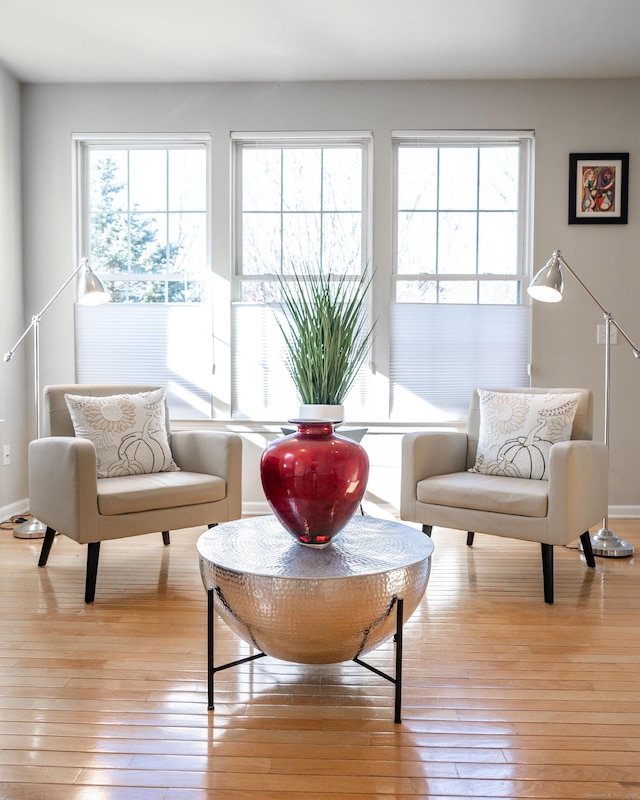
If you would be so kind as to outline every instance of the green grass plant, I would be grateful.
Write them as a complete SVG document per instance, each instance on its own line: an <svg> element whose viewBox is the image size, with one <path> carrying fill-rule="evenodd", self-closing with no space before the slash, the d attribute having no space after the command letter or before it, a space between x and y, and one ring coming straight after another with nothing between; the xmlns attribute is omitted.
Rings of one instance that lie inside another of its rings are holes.
<svg viewBox="0 0 640 800"><path fill-rule="evenodd" d="M325 274L305 268L290 275L279 276L283 317L278 323L284 337L286 352L286 365L302 404L343 404L370 350L374 326L368 319L368 294L372 277L365 273L358 276Z"/></svg>

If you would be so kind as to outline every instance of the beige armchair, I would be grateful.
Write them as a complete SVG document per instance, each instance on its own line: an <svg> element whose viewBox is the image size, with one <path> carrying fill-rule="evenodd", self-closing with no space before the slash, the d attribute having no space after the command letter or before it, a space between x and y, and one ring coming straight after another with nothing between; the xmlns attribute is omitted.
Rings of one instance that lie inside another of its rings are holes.
<svg viewBox="0 0 640 800"><path fill-rule="evenodd" d="M98 478L96 448L90 439L77 437L64 394L98 397L154 391L158 386L60 385L45 387L43 409L43 436L29 445L29 488L31 513L47 526L39 562L40 567L45 567L57 531L88 547L85 595L85 603L94 602L100 545L102 541L161 531L165 545L169 545L169 530L200 525L213 526L218 523L241 518L241 473L242 443L239 435L232 433L200 430L170 432L168 408L164 408L164 423L172 458L179 470Z"/></svg>
<svg viewBox="0 0 640 800"><path fill-rule="evenodd" d="M559 441L551 446L548 455L548 480L507 477L470 471L475 465L480 431L480 399L478 390L473 393L466 432L415 432L403 436L400 515L403 520L421 523L425 533L431 535L432 525L468 531L467 544L472 546L475 531L541 543L545 603L554 603L553 546L570 544L579 537L588 566L595 566L588 529L607 516L608 492L608 454L606 445L592 441L592 393L584 389L540 389L528 388L496 391L526 393L580 393L569 441Z"/></svg>

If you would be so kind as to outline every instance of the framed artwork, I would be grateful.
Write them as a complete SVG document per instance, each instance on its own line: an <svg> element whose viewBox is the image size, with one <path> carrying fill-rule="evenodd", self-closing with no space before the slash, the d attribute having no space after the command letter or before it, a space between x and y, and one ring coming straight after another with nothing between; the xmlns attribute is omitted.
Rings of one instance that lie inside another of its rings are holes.
<svg viewBox="0 0 640 800"><path fill-rule="evenodd" d="M629 153L570 153L569 185L569 224L627 224Z"/></svg>

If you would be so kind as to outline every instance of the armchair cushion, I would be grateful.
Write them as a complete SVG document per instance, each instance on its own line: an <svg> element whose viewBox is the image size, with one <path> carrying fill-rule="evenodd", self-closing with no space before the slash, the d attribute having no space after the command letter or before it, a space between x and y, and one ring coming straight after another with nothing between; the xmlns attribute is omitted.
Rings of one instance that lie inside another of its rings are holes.
<svg viewBox="0 0 640 800"><path fill-rule="evenodd" d="M97 478L106 478L178 471L178 467L173 459L169 444L165 416L166 393L164 388L135 394L122 394L100 397L65 394L65 398L76 436L88 439L95 445L97 457Z"/></svg>
<svg viewBox="0 0 640 800"><path fill-rule="evenodd" d="M525 481L521 479L473 473L469 471L427 478L417 483L416 492L418 502L440 506L529 517L544 518L548 511L548 481Z"/></svg>
<svg viewBox="0 0 640 800"><path fill-rule="evenodd" d="M186 472L175 474L166 472L144 475L127 476L101 479L97 481L97 498L99 515L114 516L148 511L150 508L163 509L180 507L220 501L225 498L227 488L225 479L211 475Z"/></svg>
<svg viewBox="0 0 640 800"><path fill-rule="evenodd" d="M494 476L540 480L548 480L550 449L554 443L570 440L574 420L580 397L579 393L525 393L478 390L480 402L480 426L478 448L473 472Z"/></svg>

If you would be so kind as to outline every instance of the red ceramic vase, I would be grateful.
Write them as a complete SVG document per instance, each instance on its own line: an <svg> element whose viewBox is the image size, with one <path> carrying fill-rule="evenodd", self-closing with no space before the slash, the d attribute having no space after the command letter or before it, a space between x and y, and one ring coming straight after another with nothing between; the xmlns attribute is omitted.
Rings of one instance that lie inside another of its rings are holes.
<svg viewBox="0 0 640 800"><path fill-rule="evenodd" d="M300 543L317 548L326 547L348 522L358 508L364 494L368 478L369 464L367 453L360 444L334 432L334 427L340 420L289 420L298 427L297 432L274 441L263 452L260 464L262 485L268 502L278 520Z"/></svg>

